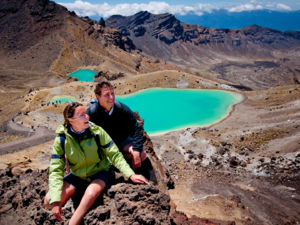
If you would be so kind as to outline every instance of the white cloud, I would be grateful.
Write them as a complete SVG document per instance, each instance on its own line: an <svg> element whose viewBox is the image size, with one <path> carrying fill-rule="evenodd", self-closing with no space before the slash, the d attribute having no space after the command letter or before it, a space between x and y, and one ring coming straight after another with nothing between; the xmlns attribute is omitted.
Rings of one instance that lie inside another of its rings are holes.
<svg viewBox="0 0 300 225"><path fill-rule="evenodd" d="M227 10L230 12L238 12L247 11L260 10L264 8L264 7L260 5L248 4L244 4L242 5L238 5L240 6L233 7Z"/></svg>
<svg viewBox="0 0 300 225"><path fill-rule="evenodd" d="M97 10L94 5L88 2L84 2L79 0L80 1L76 1L73 3L58 3L68 8L69 11L75 11L78 15L83 16L93 16L97 14ZM105 3L104 4L105 6Z"/></svg>
<svg viewBox="0 0 300 225"><path fill-rule="evenodd" d="M82 0L76 0L72 3L59 3L67 7L69 11L74 11L80 16L93 16L102 17L106 18L112 15L118 15L129 16L141 11L148 11L154 14L169 13L173 14L182 15L191 14L202 15L206 12L210 13L214 10L222 9L216 5L210 4L203 4L199 3L192 5L171 5L165 2L155 1L150 2L145 4L141 3L135 3L131 4L125 3L121 4L111 5L107 3L99 4L92 4L86 1ZM258 10L265 9L269 9L283 11L287 11L292 9L284 4L271 2L263 4L261 0L250 0L248 4L237 5L226 9L230 12L237 12Z"/></svg>
<svg viewBox="0 0 300 225"><path fill-rule="evenodd" d="M272 10L279 11L291 11L292 9L291 7L285 4L281 3L276 3L275 2L271 3L266 4L266 6L265 7Z"/></svg>
<svg viewBox="0 0 300 225"><path fill-rule="evenodd" d="M127 16L132 15L140 11L148 11L154 14L169 13L174 14L185 15L189 13L198 14L196 15L201 15L205 12L210 12L214 9L218 8L210 4L197 4L192 6L180 5L170 5L165 2L158 2L154 1L146 4L137 4L139 3L129 4L125 3L123 4L109 5L108 3L100 4L93 4L81 0L77 0L73 3L58 3L66 7L71 11L75 11L79 16L97 16L108 17L112 15L120 15Z"/></svg>
<svg viewBox="0 0 300 225"><path fill-rule="evenodd" d="M219 9L216 5L208 4L201 4L199 3L194 6L194 11L197 15L197 12L201 13L205 12L209 12L209 13L213 11L213 10L217 10Z"/></svg>
<svg viewBox="0 0 300 225"><path fill-rule="evenodd" d="M279 2L276 6L277 9L280 10L287 11L291 11L292 9L288 6L284 4L280 3Z"/></svg>

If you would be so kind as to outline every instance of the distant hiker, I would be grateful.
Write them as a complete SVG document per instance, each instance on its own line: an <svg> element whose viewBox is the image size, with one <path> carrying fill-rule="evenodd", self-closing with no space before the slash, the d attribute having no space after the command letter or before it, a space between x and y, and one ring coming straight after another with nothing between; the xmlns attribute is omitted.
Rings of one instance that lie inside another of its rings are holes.
<svg viewBox="0 0 300 225"><path fill-rule="evenodd" d="M137 121L137 120L134 114L127 105L124 104L115 100L115 96L113 86L108 82L103 81L103 82L97 84L94 91L96 98L92 99L88 108L87 111L90 117L90 121L91 121L100 126L108 133L117 145L122 152L126 160L130 162L133 169L143 167L142 162L149 167L150 162L143 148L143 132Z"/></svg>
<svg viewBox="0 0 300 225"><path fill-rule="evenodd" d="M130 180L135 183L143 183L148 184L148 182L142 175L138 175L132 170L115 144L107 133L100 127L90 122L88 114L82 104L78 103L69 103L63 111L65 122L57 128L56 132L58 135L54 141L49 173L49 191L44 200L44 204L48 207L52 208L52 212L59 221L63 221L62 214L62 206L77 192L83 191L84 193L79 204L69 222L70 225L79 224L83 218L85 214L105 188L109 186L114 174L111 165L115 166L124 174L125 178ZM71 172L64 177L65 162L65 154L69 163Z"/></svg>

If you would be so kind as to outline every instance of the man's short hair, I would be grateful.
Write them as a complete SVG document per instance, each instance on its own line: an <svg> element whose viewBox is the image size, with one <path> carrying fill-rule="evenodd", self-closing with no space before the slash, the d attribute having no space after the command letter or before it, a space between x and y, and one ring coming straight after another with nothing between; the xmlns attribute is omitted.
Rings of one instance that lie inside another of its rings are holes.
<svg viewBox="0 0 300 225"><path fill-rule="evenodd" d="M101 81L103 82L98 83L95 88L94 91L94 93L100 96L101 96L102 87L103 88L112 88L113 90L113 86L111 85L112 84L106 81Z"/></svg>

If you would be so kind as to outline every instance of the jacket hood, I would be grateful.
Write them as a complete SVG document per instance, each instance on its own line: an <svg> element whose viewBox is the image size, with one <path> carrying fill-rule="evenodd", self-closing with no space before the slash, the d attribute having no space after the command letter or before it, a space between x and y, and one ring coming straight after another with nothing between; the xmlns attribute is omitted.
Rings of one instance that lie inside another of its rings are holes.
<svg viewBox="0 0 300 225"><path fill-rule="evenodd" d="M56 133L59 134L65 133L66 129L64 126L64 124L61 124L61 126L60 124L56 130Z"/></svg>

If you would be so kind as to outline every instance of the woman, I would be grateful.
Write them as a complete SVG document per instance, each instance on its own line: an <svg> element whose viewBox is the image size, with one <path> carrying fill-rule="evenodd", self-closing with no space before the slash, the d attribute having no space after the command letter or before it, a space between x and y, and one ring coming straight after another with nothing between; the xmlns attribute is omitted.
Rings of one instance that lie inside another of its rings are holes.
<svg viewBox="0 0 300 225"><path fill-rule="evenodd" d="M87 211L94 203L98 196L104 191L105 187L110 186L110 181L114 174L110 167L112 164L124 174L125 178L130 180L135 183L142 183L149 184L147 180L141 175L136 175L127 163L122 154L109 136L101 127L97 126L90 122L85 107L79 103L71 103L66 106L64 113L65 124L59 126L56 132L58 135L54 143L50 165L49 178L49 191L44 200L44 204L52 209L52 212L59 221L63 221L62 214L62 207L76 191L80 191L84 185L85 190L79 205L75 211L69 222L70 225L79 224ZM65 161L65 157L68 161L71 172L64 177ZM101 149L98 151L97 137L100 141ZM64 136L64 146L61 142Z"/></svg>

